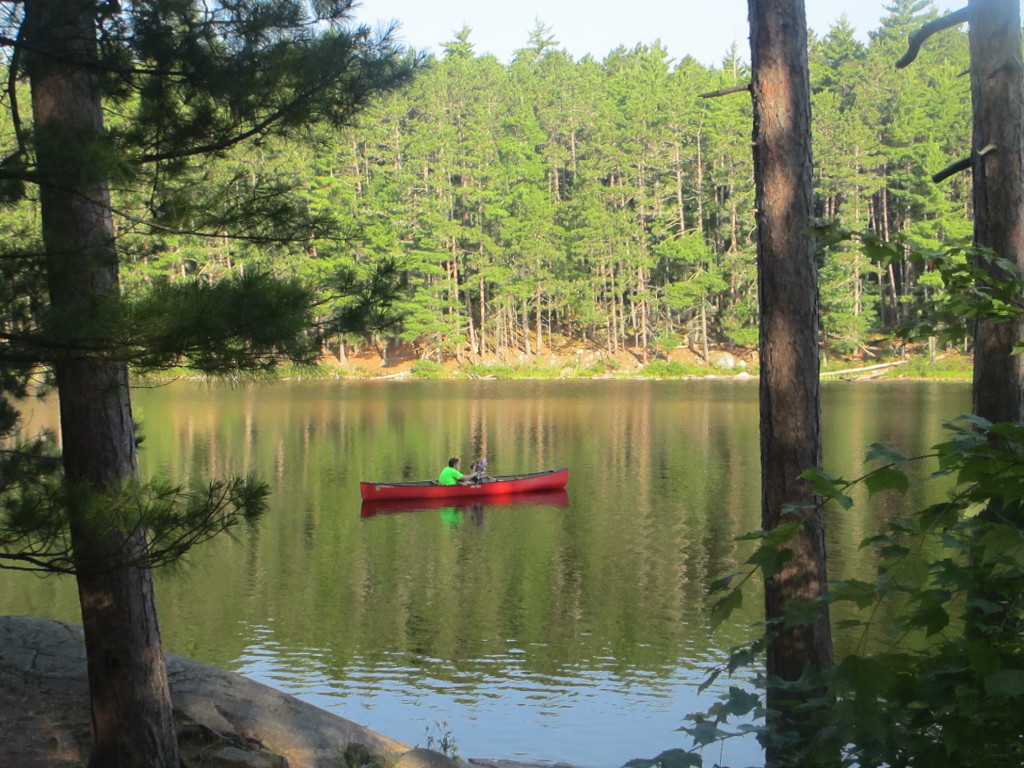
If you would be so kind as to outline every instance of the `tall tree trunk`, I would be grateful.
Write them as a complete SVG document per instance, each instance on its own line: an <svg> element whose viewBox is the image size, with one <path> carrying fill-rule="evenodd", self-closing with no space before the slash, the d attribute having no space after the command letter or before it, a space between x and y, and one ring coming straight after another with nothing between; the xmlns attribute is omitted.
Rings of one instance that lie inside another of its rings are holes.
<svg viewBox="0 0 1024 768"><path fill-rule="evenodd" d="M68 350L54 363L59 396L64 468L68 484L79 489L70 503L71 529L87 655L93 727L93 751L89 765L100 768L178 768L179 762L150 571L133 563L146 552L145 532L128 524L127 531L113 521L95 520L104 510L85 511L85 496L135 478L137 472L135 443L125 364L85 350L101 348L111 335L100 324L104 309L119 298L118 268L106 170L99 161L105 139L100 95L91 72L96 53L95 3L87 0L33 0L25 4L25 36L40 183L40 201L51 304L58 334Z"/></svg>
<svg viewBox="0 0 1024 768"><path fill-rule="evenodd" d="M487 310L485 288L485 282L482 276L479 280L478 292L480 317L479 320L479 340L480 354L485 354L487 349L487 332L486 328L487 318Z"/></svg>
<svg viewBox="0 0 1024 768"><path fill-rule="evenodd" d="M823 593L826 579L823 520L808 482L797 478L806 469L821 465L820 429L817 276L814 238L806 231L813 214L810 99L804 0L748 0L751 35L754 115L754 161L758 234L758 276L760 311L760 421L762 485L762 526L769 531L796 514L804 519L805 529L789 543L794 555L783 571L765 584L766 620L772 621L784 616L787 600L811 601ZM821 669L832 664L832 647L828 614L824 609L815 624L781 630L767 648L767 674L789 681L800 679L806 668ZM769 719L776 729L800 729L801 712L785 706L777 689L768 689L768 703L774 710ZM768 748L768 765L777 764L782 754ZM787 505L807 505L800 512L783 512Z"/></svg>
<svg viewBox="0 0 1024 768"><path fill-rule="evenodd" d="M702 145L702 136L701 132L703 125L703 118L702 116L701 126L701 130L698 130L696 137L696 188L695 192L697 207L697 219L696 226L698 230L704 233L704 220L703 197L704 197Z"/></svg>
<svg viewBox="0 0 1024 768"><path fill-rule="evenodd" d="M475 354L478 353L478 348L471 293L468 289L465 293L465 308L467 320L468 341L471 352Z"/></svg>
<svg viewBox="0 0 1024 768"><path fill-rule="evenodd" d="M702 299L700 309L700 321L703 359L705 364L710 364L707 315L706 308L706 300Z"/></svg>
<svg viewBox="0 0 1024 768"><path fill-rule="evenodd" d="M990 248L999 256L1017 265L1018 271L1024 275L1024 79L1024 66L1022 62L1020 8L1017 0L971 0L969 30L973 111L973 164L974 238L976 244ZM1013 347L1024 335L1020 322L993 323L979 320L975 327L973 410L975 414L995 422L1021 422L1024 417L1024 373L1021 354L1013 354ZM996 279L1005 278L1001 270L993 265L991 271ZM990 144L996 149L982 155L979 151Z"/></svg>
<svg viewBox="0 0 1024 768"><path fill-rule="evenodd" d="M540 354L543 349L543 296L539 285L535 295L535 307L536 345L537 353Z"/></svg>
<svg viewBox="0 0 1024 768"><path fill-rule="evenodd" d="M686 231L684 196L684 187L683 164L680 145L678 141L673 143L674 157L675 192L676 202L676 213L679 222L678 227L678 236L682 237Z"/></svg>
<svg viewBox="0 0 1024 768"><path fill-rule="evenodd" d="M899 296L898 294L896 274L893 264L890 262L887 266L887 273L889 278L890 290L890 295L892 307L892 317L894 321L898 322L900 318Z"/></svg>

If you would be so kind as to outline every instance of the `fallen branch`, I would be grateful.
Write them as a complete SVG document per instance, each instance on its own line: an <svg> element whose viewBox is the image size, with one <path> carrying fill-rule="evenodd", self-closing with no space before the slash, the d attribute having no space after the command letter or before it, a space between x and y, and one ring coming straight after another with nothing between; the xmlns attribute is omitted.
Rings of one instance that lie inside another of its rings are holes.
<svg viewBox="0 0 1024 768"><path fill-rule="evenodd" d="M408 376L412 375L412 371L404 371L397 373L388 375L373 377L373 380L381 380L399 378Z"/></svg>
<svg viewBox="0 0 1024 768"><path fill-rule="evenodd" d="M896 68L904 68L914 61L923 43L931 36L943 30L960 24L969 21L969 8L966 7L925 24L910 36L908 42L908 52L895 64Z"/></svg>
<svg viewBox="0 0 1024 768"><path fill-rule="evenodd" d="M852 369L841 370L837 371L821 372L819 377L858 373L883 369L907 364L910 361L905 360L888 363L878 364L870 366Z"/></svg>

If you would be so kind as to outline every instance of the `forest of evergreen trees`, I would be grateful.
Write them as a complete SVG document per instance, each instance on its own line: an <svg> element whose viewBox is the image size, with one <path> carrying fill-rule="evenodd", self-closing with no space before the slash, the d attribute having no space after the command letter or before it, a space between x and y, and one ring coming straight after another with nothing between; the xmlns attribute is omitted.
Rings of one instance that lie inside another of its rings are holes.
<svg viewBox="0 0 1024 768"><path fill-rule="evenodd" d="M652 353L685 342L698 351L717 346L756 345L757 301L749 93L706 99L701 95L749 82L741 52L733 48L717 68L671 58L659 44L617 48L600 61L587 57L575 62L540 23L509 64L475 53L470 29L456 32L440 56L425 61L416 80L342 132L310 131L299 141L263 140L252 150L209 162L184 194L201 190L248 209L266 208L266 232L213 240L193 212L182 222L165 194L158 210L137 193L114 193L127 286L161 276L218 275L254 266L302 276L319 285L339 270L395 261L403 278L402 320L392 336L432 356L516 350L529 354L564 340L587 340L613 353L628 345ZM966 30L949 30L933 40L911 69L896 69L910 33L937 14L932 2L896 0L864 45L844 18L810 42L817 215L888 241L904 237L905 249L939 247L971 234L970 179L964 176L933 184L931 175L968 154L971 130ZM852 240L821 253L822 342L828 351L848 355L893 332L926 298L936 280L909 257L878 268ZM275 206L297 206L304 210L305 231L274 232ZM324 313L338 308L324 288ZM8 232L19 225L8 213Z"/></svg>

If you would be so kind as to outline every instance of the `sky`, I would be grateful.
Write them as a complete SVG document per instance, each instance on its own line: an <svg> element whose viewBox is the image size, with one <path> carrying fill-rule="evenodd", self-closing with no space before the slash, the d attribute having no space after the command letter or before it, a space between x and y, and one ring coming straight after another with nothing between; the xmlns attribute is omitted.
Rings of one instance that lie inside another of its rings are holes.
<svg viewBox="0 0 1024 768"><path fill-rule="evenodd" d="M538 20L551 29L554 39L577 60L588 53L600 60L619 45L651 44L659 39L675 60L690 55L705 65L718 65L735 42L743 59L749 60L747 0L565 0L362 0L356 11L356 21L373 26L395 20L400 21L399 40L410 47L440 53L442 43L452 40L455 32L467 25L471 30L470 39L477 54L491 53L504 63L511 61L514 50L524 47ZM845 12L859 39L866 41L868 31L876 29L890 0L805 0L808 28L822 36ZM963 3L955 0L951 6L940 0L934 4L940 10L960 7Z"/></svg>

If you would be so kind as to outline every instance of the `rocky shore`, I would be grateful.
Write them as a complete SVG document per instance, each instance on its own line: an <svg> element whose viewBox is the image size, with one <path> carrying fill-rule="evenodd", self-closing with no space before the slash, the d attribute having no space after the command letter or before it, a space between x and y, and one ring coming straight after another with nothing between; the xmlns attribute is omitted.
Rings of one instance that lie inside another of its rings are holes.
<svg viewBox="0 0 1024 768"><path fill-rule="evenodd" d="M169 653L167 661L174 712L186 768L362 768L369 765L384 768L457 768L465 765L429 749L413 748L255 681ZM23 768L78 768L87 762L90 727L85 656L80 626L32 617L0 616L0 766ZM521 764L505 760L469 759L469 763L487 768L523 768Z"/></svg>

